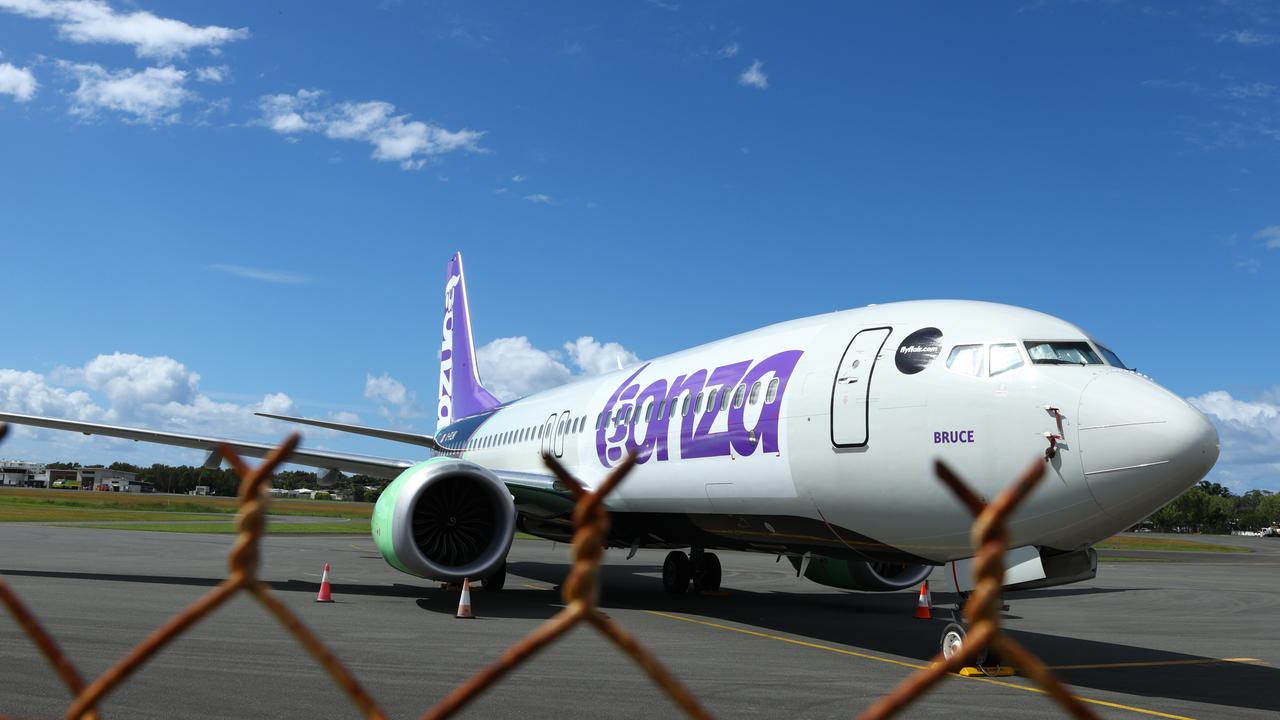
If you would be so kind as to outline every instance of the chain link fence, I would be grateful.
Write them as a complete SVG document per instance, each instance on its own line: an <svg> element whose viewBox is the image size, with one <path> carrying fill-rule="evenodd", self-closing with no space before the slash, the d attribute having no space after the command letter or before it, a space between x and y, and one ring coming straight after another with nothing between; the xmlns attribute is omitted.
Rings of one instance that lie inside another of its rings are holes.
<svg viewBox="0 0 1280 720"><path fill-rule="evenodd" d="M54 668L72 698L65 719L98 718L98 707L104 698L179 635L242 591L260 603L309 653L366 718L379 719L387 717L376 701L325 644L258 577L261 539L264 533L270 476L293 453L300 437L293 433L256 467L250 467L229 446L222 446L223 456L240 478L237 535L230 554L227 578L163 625L87 685L75 665L18 595L0 576L0 599L20 628ZM606 637L633 660L679 709L692 718L712 717L689 690L625 629L598 609L599 575L609 528L609 516L602 501L621 483L634 466L634 456L621 463L595 491L589 491L550 456L546 465L576 497L571 569L561 588L565 607L500 655L498 660L457 687L421 716L425 720L453 717L488 688L579 624L587 624ZM1003 654L1070 715L1077 718L1095 717L1038 658L1001 631L999 620L1004 551L1008 548L1007 518L1044 475L1044 461L1038 458L1015 482L988 505L945 465L937 463L936 473L975 517L972 536L977 553L973 565L976 583L963 612L971 627L962 648L947 659L940 653L927 668L917 672L859 716L868 719L891 718L989 647ZM0 423L0 441L8 428Z"/></svg>

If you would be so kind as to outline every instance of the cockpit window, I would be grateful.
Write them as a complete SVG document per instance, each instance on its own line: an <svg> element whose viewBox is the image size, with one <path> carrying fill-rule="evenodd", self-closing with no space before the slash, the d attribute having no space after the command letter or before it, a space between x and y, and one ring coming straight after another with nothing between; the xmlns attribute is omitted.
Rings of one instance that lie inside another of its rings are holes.
<svg viewBox="0 0 1280 720"><path fill-rule="evenodd" d="M984 346L979 344L972 345L958 345L951 350L946 363L948 369L961 374L979 377L984 375L985 369Z"/></svg>
<svg viewBox="0 0 1280 720"><path fill-rule="evenodd" d="M1003 344L993 344L990 349L990 374L993 376L1021 367L1024 362L1016 344L1010 343Z"/></svg>
<svg viewBox="0 0 1280 720"><path fill-rule="evenodd" d="M1103 363L1087 342L1077 341L1029 341L1025 343L1030 360L1036 364L1075 364L1082 365Z"/></svg>
<svg viewBox="0 0 1280 720"><path fill-rule="evenodd" d="M1129 369L1114 352L1101 344L1097 344L1097 348L1102 354L1111 366L1123 369Z"/></svg>

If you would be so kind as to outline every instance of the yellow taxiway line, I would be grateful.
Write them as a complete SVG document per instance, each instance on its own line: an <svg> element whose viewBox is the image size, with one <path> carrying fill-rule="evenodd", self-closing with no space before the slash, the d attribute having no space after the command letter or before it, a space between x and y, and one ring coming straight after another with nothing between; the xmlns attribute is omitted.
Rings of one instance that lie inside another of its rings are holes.
<svg viewBox="0 0 1280 720"><path fill-rule="evenodd" d="M778 641L790 644L918 670L928 666L922 664L902 661L877 655L849 650L832 646L711 622L655 610L642 610L647 614L756 637ZM1077 695L1076 698L1082 702L1172 720L1195 720L1186 716L1171 714ZM1041 694L1048 694L1043 690L1037 687L983 677L969 677L970 680Z"/></svg>
<svg viewBox="0 0 1280 720"><path fill-rule="evenodd" d="M1207 658L1161 661L1145 661L1110 663L1066 665L1050 666L1051 670L1062 671L1097 669L1109 669L1155 667L1186 665L1198 665L1227 663L1250 664L1265 664L1265 661L1255 658L1240 657L1242 658Z"/></svg>

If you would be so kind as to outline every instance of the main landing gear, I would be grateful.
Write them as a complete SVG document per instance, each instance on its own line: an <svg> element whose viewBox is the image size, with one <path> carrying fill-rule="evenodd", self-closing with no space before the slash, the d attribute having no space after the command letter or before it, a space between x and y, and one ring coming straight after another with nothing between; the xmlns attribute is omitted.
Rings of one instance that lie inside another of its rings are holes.
<svg viewBox="0 0 1280 720"><path fill-rule="evenodd" d="M664 563L662 576L664 589L670 594L682 594L686 592L691 580L695 590L703 592L713 592L719 590L721 582L721 565L717 555L705 552L700 548L693 548L691 552L692 558L681 551L673 551L668 554Z"/></svg>

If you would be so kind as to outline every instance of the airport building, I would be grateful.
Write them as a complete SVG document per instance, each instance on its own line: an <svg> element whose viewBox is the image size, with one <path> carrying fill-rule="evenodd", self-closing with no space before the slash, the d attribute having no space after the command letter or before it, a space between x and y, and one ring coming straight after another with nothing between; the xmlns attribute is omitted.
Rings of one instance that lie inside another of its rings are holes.
<svg viewBox="0 0 1280 720"><path fill-rule="evenodd" d="M16 461L0 460L0 486L30 486L34 483L37 474L41 473L45 468L44 464Z"/></svg>
<svg viewBox="0 0 1280 720"><path fill-rule="evenodd" d="M139 481L135 473L100 467L89 467L60 469L41 466L25 484L29 486L56 489L88 491L101 491L147 493L156 491L151 483Z"/></svg>

